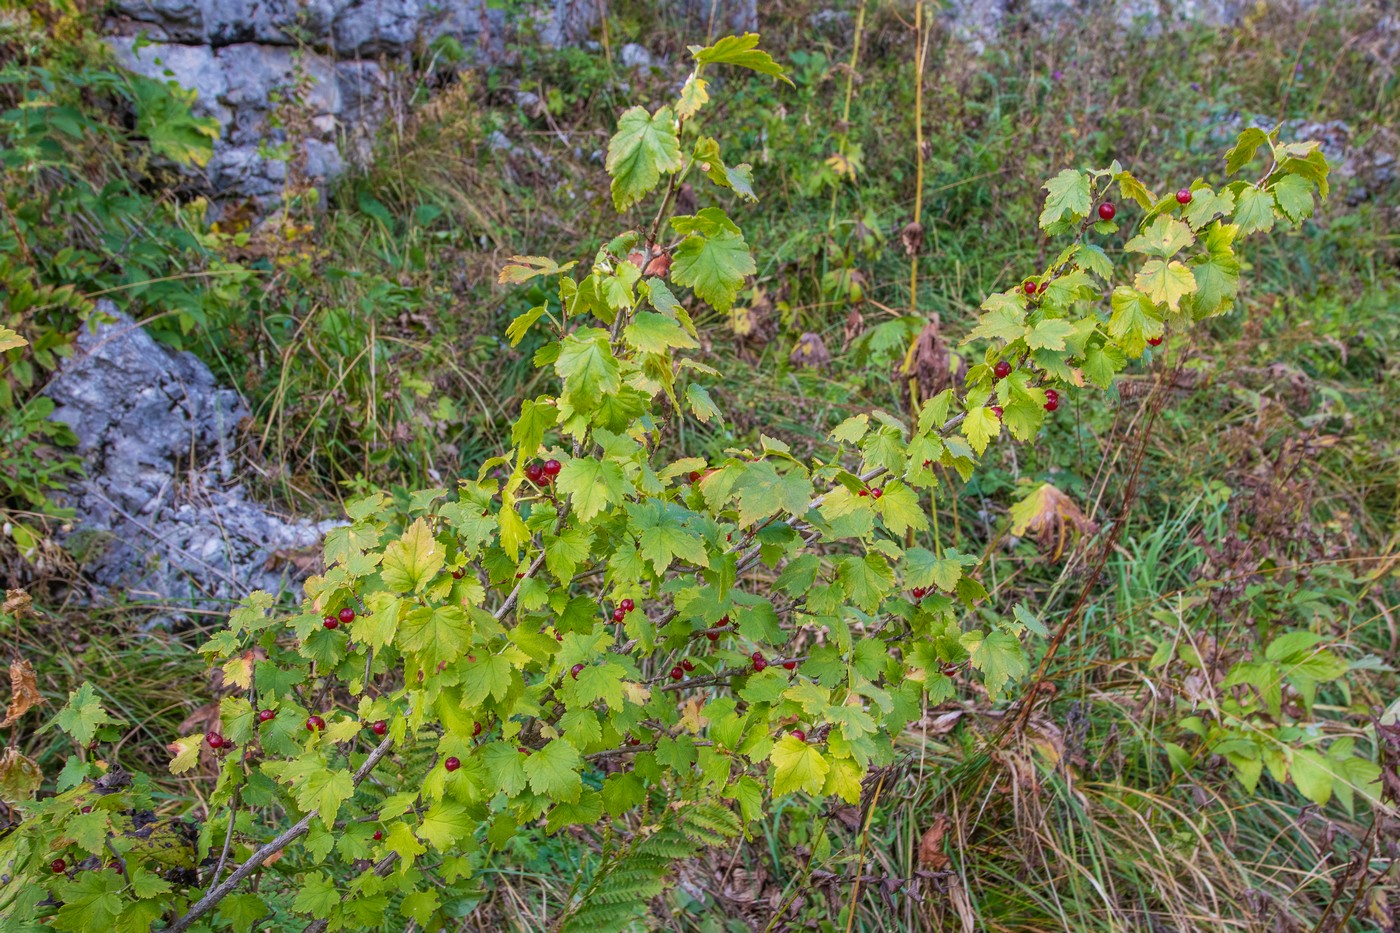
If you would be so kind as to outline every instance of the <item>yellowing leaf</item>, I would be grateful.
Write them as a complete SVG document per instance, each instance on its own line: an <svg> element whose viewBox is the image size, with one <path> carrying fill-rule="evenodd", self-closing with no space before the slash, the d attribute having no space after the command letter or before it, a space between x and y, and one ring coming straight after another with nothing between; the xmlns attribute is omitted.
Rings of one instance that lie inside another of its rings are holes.
<svg viewBox="0 0 1400 933"><path fill-rule="evenodd" d="M1169 262L1161 259L1153 259L1145 263L1135 278L1135 287L1155 303L1166 304L1171 310L1177 310L1183 297L1196 291L1197 285L1194 275L1182 262L1173 260Z"/></svg>
<svg viewBox="0 0 1400 933"><path fill-rule="evenodd" d="M818 794L822 792L830 766L815 746L788 734L777 742L770 753L769 758L775 769L773 795L777 796L799 790L812 794Z"/></svg>
<svg viewBox="0 0 1400 933"><path fill-rule="evenodd" d="M382 562L382 579L387 586L398 592L417 593L442 570L444 563L443 549L433 536L425 520L419 517L400 538L386 546Z"/></svg>
<svg viewBox="0 0 1400 933"><path fill-rule="evenodd" d="M663 173L672 174L681 168L682 162L673 113L669 107L662 107L652 116L643 107L633 107L622 114L616 132L609 143L605 167L612 177L612 193L616 209L622 212L656 187Z"/></svg>
<svg viewBox="0 0 1400 933"><path fill-rule="evenodd" d="M848 759L831 759L830 770L826 777L822 793L827 796L838 796L851 805L860 804L862 787L861 783L865 770L855 761Z"/></svg>
<svg viewBox="0 0 1400 933"><path fill-rule="evenodd" d="M4 352L10 350L20 348L28 345L28 341L16 332L7 327L0 326L0 352Z"/></svg>
<svg viewBox="0 0 1400 933"><path fill-rule="evenodd" d="M204 740L204 735L200 733L179 738L167 746L174 756L170 763L169 768L172 774L181 774L193 769L197 765L201 744Z"/></svg>

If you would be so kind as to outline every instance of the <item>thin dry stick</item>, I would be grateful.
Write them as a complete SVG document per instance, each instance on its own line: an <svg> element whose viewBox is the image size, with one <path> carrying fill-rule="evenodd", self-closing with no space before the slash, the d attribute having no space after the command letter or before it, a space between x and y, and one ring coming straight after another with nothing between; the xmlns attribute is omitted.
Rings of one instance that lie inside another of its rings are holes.
<svg viewBox="0 0 1400 933"><path fill-rule="evenodd" d="M915 60L915 107L914 111L916 154L915 198L910 236L919 238L911 245L907 244L911 261L909 306L912 313L917 313L918 299L919 256L923 239L921 223L924 171L924 148L922 128L922 87L926 48L923 33L923 0L917 0L915 12L916 55Z"/></svg>
<svg viewBox="0 0 1400 933"><path fill-rule="evenodd" d="M868 845L870 828L878 803L886 776L889 771L882 771L873 794L867 813L858 860L848 914L846 933L851 933L854 923L861 882L864 860Z"/></svg>

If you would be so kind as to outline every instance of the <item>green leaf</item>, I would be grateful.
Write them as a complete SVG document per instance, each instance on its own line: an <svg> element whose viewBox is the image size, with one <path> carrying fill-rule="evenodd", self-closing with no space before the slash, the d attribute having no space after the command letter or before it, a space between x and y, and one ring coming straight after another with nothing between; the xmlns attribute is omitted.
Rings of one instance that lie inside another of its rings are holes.
<svg viewBox="0 0 1400 933"><path fill-rule="evenodd" d="M1124 247L1125 251L1142 253L1164 259L1168 259L1196 241L1190 227L1185 223L1172 217L1163 215L1157 217L1147 230L1127 242Z"/></svg>
<svg viewBox="0 0 1400 933"><path fill-rule="evenodd" d="M979 317L977 326L964 338L963 345L981 338L997 339L1008 342L1021 338L1025 330L1024 320L1025 316L1024 308L1011 301L1000 303Z"/></svg>
<svg viewBox="0 0 1400 933"><path fill-rule="evenodd" d="M504 699L510 688L512 667L509 660L502 655L477 655L477 661L468 664L461 676L463 704L467 707L476 707L481 705L488 696Z"/></svg>
<svg viewBox="0 0 1400 933"><path fill-rule="evenodd" d="M559 354L554 363L555 371L564 382L562 394L576 411L587 412L597 408L603 396L616 394L621 386L619 363L613 355L608 332L598 328L586 328L565 337L559 344Z"/></svg>
<svg viewBox="0 0 1400 933"><path fill-rule="evenodd" d="M893 574L884 556L877 552L872 552L862 556L849 555L837 558L837 579L842 585L851 601L864 612L872 613L877 610L884 596L893 586Z"/></svg>
<svg viewBox="0 0 1400 933"><path fill-rule="evenodd" d="M689 50L699 64L731 64L778 78L791 86L792 82L786 75L784 69L765 52L756 48L759 41L759 34L747 33L741 36L728 36L707 47L690 46Z"/></svg>
<svg viewBox="0 0 1400 933"><path fill-rule="evenodd" d="M721 228L711 234L693 233L686 237L674 252L670 278L679 285L692 287L697 295L723 313L731 308L746 277L755 274L757 269L744 237L738 230Z"/></svg>
<svg viewBox="0 0 1400 933"><path fill-rule="evenodd" d="M1298 175L1285 175L1272 185L1271 189L1278 208L1291 220L1296 223L1307 217L1312 216L1314 209L1312 186L1308 180Z"/></svg>
<svg viewBox="0 0 1400 933"><path fill-rule="evenodd" d="M912 548L905 553L904 582L906 586L926 588L936 585L940 590L952 593L962 573L962 562L952 557L939 559L932 553L922 548Z"/></svg>
<svg viewBox="0 0 1400 933"><path fill-rule="evenodd" d="M218 903L217 914L220 919L231 926L235 933L249 933L256 922L270 915L271 911L262 897L249 893L230 895Z"/></svg>
<svg viewBox="0 0 1400 933"><path fill-rule="evenodd" d="M323 873L308 874L299 875L299 890L292 904L292 909L298 912L309 914L316 917L329 917L340 906L341 896L334 881Z"/></svg>
<svg viewBox="0 0 1400 933"><path fill-rule="evenodd" d="M1244 130L1238 138L1236 144L1226 152L1226 166L1227 174L1234 174L1253 159L1260 146L1269 144L1269 134L1258 128L1251 127Z"/></svg>
<svg viewBox="0 0 1400 933"><path fill-rule="evenodd" d="M1048 229L1068 216L1073 221L1088 214L1092 206L1090 194L1090 178L1085 174L1067 169L1062 171L1043 186L1047 193L1044 208L1038 219L1042 229Z"/></svg>
<svg viewBox="0 0 1400 933"><path fill-rule="evenodd" d="M639 312L633 316L633 321L624 328L623 335L626 342L638 350L651 353L663 353L672 348L695 348L700 345L674 319L652 312Z"/></svg>
<svg viewBox="0 0 1400 933"><path fill-rule="evenodd" d="M674 559L679 558L697 566L708 567L709 561L703 538L691 530L683 519L689 513L683 509L654 501L629 508L632 529L637 535L642 555L652 563L655 574L664 575Z"/></svg>
<svg viewBox="0 0 1400 933"><path fill-rule="evenodd" d="M1123 369L1126 364L1126 357L1118 348L1106 345L1102 347L1090 347L1085 351L1081 364L1081 368L1087 378L1092 384L1105 389L1111 385L1115 374Z"/></svg>
<svg viewBox="0 0 1400 933"><path fill-rule="evenodd" d="M894 534L902 537L909 530L921 531L928 526L928 522L917 495L910 487L901 482L892 481L885 484L881 496L874 504L886 527Z"/></svg>
<svg viewBox="0 0 1400 933"><path fill-rule="evenodd" d="M417 836L440 852L446 852L454 848L457 843L471 835L477 824L464 806L450 800L440 799L434 803L422 817L417 830Z"/></svg>
<svg viewBox="0 0 1400 933"><path fill-rule="evenodd" d="M685 396L692 413L701 422L707 424L713 421L719 424L724 424L723 414L713 402L707 390L697 383L692 382L687 385Z"/></svg>
<svg viewBox="0 0 1400 933"><path fill-rule="evenodd" d="M433 536L425 520L421 518L415 521L400 538L386 546L381 564L383 582L391 589L398 592L417 593L441 571L444 565L443 549Z"/></svg>
<svg viewBox="0 0 1400 933"><path fill-rule="evenodd" d="M614 461L600 461L584 457L578 457L566 462L556 480L556 485L560 493L570 496L572 508L582 522L587 522L608 506L622 503L632 490L620 466Z"/></svg>
<svg viewBox="0 0 1400 933"><path fill-rule="evenodd" d="M1166 304L1171 310L1177 310L1183 297L1197 291L1197 283L1190 269L1179 261L1168 261L1160 259L1153 259L1145 263L1135 278L1135 287L1157 304Z"/></svg>
<svg viewBox="0 0 1400 933"><path fill-rule="evenodd" d="M556 739L525 759L524 766L532 790L557 802L571 803L578 801L582 788L582 783L579 771L582 766L582 759L574 745L563 739Z"/></svg>
<svg viewBox="0 0 1400 933"><path fill-rule="evenodd" d="M1197 283L1197 289L1190 302L1194 316L1199 319L1222 313L1230 309L1238 293L1239 285L1240 263L1233 250L1233 240L1239 228L1232 224L1218 224L1211 227L1202 237L1208 251L1206 255L1193 257L1191 267Z"/></svg>
<svg viewBox="0 0 1400 933"><path fill-rule="evenodd" d="M421 665L431 671L444 662L451 663L463 655L470 644L471 624L465 612L459 605L423 605L405 614L399 625L396 643L401 650L418 654Z"/></svg>
<svg viewBox="0 0 1400 933"><path fill-rule="evenodd" d="M1319 806L1326 806L1332 795L1335 775L1333 765L1320 754L1309 749L1296 749L1292 751L1289 769L1289 775L1297 789L1308 799Z"/></svg>
<svg viewBox="0 0 1400 933"><path fill-rule="evenodd" d="M738 493L739 525L748 525L782 511L799 516L804 515L814 494L812 483L799 468L793 467L785 473L779 473L771 462L765 460L748 466L734 487Z"/></svg>
<svg viewBox="0 0 1400 933"><path fill-rule="evenodd" d="M1025 335L1028 348L1032 350L1045 349L1060 351L1065 349L1065 339L1075 333L1074 327L1068 322L1060 319L1045 319L1034 325L1026 328Z"/></svg>
<svg viewBox="0 0 1400 933"><path fill-rule="evenodd" d="M1114 290L1111 301L1112 312L1108 325L1108 332L1126 355L1131 358L1140 357L1146 348L1146 340L1160 335L1165 331L1155 305L1148 297L1126 286L1120 286Z"/></svg>
<svg viewBox="0 0 1400 933"><path fill-rule="evenodd" d="M70 882L61 882L55 886L54 893L62 905L52 923L55 930L83 933L110 929L122 910L123 904L120 894L124 884L122 879L110 872L102 871L87 871L78 873L78 877Z"/></svg>
<svg viewBox="0 0 1400 933"><path fill-rule="evenodd" d="M624 211L656 187L663 173L674 174L683 165L673 112L669 107L662 107L652 116L642 107L638 106L625 111L619 120L617 131L609 142L605 166L612 178L612 195L617 211Z"/></svg>
<svg viewBox="0 0 1400 933"><path fill-rule="evenodd" d="M1271 230L1275 221L1273 198L1269 192L1250 186L1240 192L1235 214L1235 221L1242 235Z"/></svg>
<svg viewBox="0 0 1400 933"><path fill-rule="evenodd" d="M547 306L539 305L528 310L515 317L507 327L506 335L512 347L518 346L534 325L547 311Z"/></svg>
<svg viewBox="0 0 1400 933"><path fill-rule="evenodd" d="M540 276L552 276L568 270L575 265L571 262L562 267L550 257L517 255L510 258L500 272L498 278L498 284L522 284Z"/></svg>
<svg viewBox="0 0 1400 933"><path fill-rule="evenodd" d="M821 793L830 766L815 746L787 734L773 746L769 758L775 769L773 795L778 796L800 790L812 794Z"/></svg>
<svg viewBox="0 0 1400 933"><path fill-rule="evenodd" d="M68 702L44 728L48 729L54 725L73 738L78 745L83 746L89 745L101 726L120 722L108 715L99 702L92 684L85 681L78 690L70 692Z"/></svg>
<svg viewBox="0 0 1400 933"><path fill-rule="evenodd" d="M984 452L991 439L999 436L1002 424L987 406L975 406L968 411L960 429L979 456Z"/></svg>
<svg viewBox="0 0 1400 933"><path fill-rule="evenodd" d="M1018 638L1002 629L987 633L977 631L965 632L960 639L961 644L968 650L972 666L983 673L985 683L992 699L996 700L1010 680L1019 681L1030 669Z"/></svg>
<svg viewBox="0 0 1400 933"><path fill-rule="evenodd" d="M558 408L549 397L541 396L538 400L524 400L521 405L521 415L512 428L512 439L516 445L517 462L523 464L537 453L546 431L555 424L558 416Z"/></svg>
<svg viewBox="0 0 1400 933"><path fill-rule="evenodd" d="M493 742L481 748L479 754L484 762L486 774L490 779L489 786L510 797L514 797L522 792L527 784L527 778L523 763L526 759L514 746L501 742Z"/></svg>

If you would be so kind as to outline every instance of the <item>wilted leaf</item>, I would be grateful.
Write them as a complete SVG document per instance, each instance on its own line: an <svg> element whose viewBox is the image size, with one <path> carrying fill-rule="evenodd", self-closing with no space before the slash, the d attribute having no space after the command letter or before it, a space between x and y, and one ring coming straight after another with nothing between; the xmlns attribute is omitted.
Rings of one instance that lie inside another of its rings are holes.
<svg viewBox="0 0 1400 933"><path fill-rule="evenodd" d="M1042 551L1054 546L1051 557L1056 560L1062 552L1067 537L1071 535L1077 537L1098 531L1098 525L1087 517L1073 500L1049 483L1044 483L1023 500L1010 508L1012 522L1011 533L1020 537L1028 532L1035 537Z"/></svg>
<svg viewBox="0 0 1400 933"><path fill-rule="evenodd" d="M36 675L29 661L17 658L10 663L11 696L7 709L7 714L0 727L7 727L12 725L31 708L42 703L43 699L37 687Z"/></svg>

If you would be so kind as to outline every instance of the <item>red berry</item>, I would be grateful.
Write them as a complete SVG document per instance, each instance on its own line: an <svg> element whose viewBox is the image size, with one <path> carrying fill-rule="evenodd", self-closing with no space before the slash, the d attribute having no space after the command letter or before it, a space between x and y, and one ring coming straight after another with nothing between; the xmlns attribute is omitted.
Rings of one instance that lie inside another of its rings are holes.
<svg viewBox="0 0 1400 933"><path fill-rule="evenodd" d="M215 749L219 749L223 747L225 743L224 739L218 732L211 732L206 734L206 741L210 748Z"/></svg>
<svg viewBox="0 0 1400 933"><path fill-rule="evenodd" d="M538 464L531 464L525 467L524 472L528 480L537 485L541 484L544 474L542 466Z"/></svg>
<svg viewBox="0 0 1400 933"><path fill-rule="evenodd" d="M1098 214L1103 221L1112 221L1116 214L1116 207L1110 202L1105 202L1098 207Z"/></svg>
<svg viewBox="0 0 1400 933"><path fill-rule="evenodd" d="M522 745L517 748L518 752L527 756L531 754L531 750L527 747Z"/></svg>
<svg viewBox="0 0 1400 933"><path fill-rule="evenodd" d="M377 829L373 834L373 841L382 841L383 837L383 832Z"/></svg>
<svg viewBox="0 0 1400 933"><path fill-rule="evenodd" d="M312 714L306 721L306 728L310 731L318 731L325 728L325 721L320 717Z"/></svg>
<svg viewBox="0 0 1400 933"><path fill-rule="evenodd" d="M794 729L790 734L800 742L806 742L806 733L800 729Z"/></svg>
<svg viewBox="0 0 1400 933"><path fill-rule="evenodd" d="M612 617L613 621L620 622L626 617L626 613L620 606L614 610Z"/></svg>
<svg viewBox="0 0 1400 933"><path fill-rule="evenodd" d="M1154 347L1159 346L1163 341L1163 337L1160 336L1147 339L1147 344Z"/></svg>
<svg viewBox="0 0 1400 933"><path fill-rule="evenodd" d="M1059 398L1059 393L1053 389L1045 389L1045 396L1047 401L1058 402Z"/></svg>
<svg viewBox="0 0 1400 933"><path fill-rule="evenodd" d="M562 466L561 462L555 459L551 459L544 462L543 467L544 473L552 477L557 475L561 472Z"/></svg>
<svg viewBox="0 0 1400 933"><path fill-rule="evenodd" d="M355 619L356 615L355 611L351 607L346 607L339 610L338 617L341 624L349 624Z"/></svg>
<svg viewBox="0 0 1400 933"><path fill-rule="evenodd" d="M51 870L55 873L63 873L66 868L66 864L65 860L61 858L56 858L50 864Z"/></svg>
<svg viewBox="0 0 1400 933"><path fill-rule="evenodd" d="M921 599L925 595L926 591L924 587L916 587L911 590L912 595L917 599Z"/></svg>
<svg viewBox="0 0 1400 933"><path fill-rule="evenodd" d="M80 812L83 814L89 814L92 810L92 806L86 805L81 808Z"/></svg>
<svg viewBox="0 0 1400 933"><path fill-rule="evenodd" d="M995 378L999 380L1008 376L1012 370L1010 363L1004 360L1000 360L995 365L993 369Z"/></svg>
<svg viewBox="0 0 1400 933"><path fill-rule="evenodd" d="M1004 410L1001 406L993 405L990 410L999 421L1003 418Z"/></svg>
<svg viewBox="0 0 1400 933"><path fill-rule="evenodd" d="M379 720L374 722L370 727L373 733L379 736L384 736L387 732L387 722L383 720Z"/></svg>
<svg viewBox="0 0 1400 933"><path fill-rule="evenodd" d="M720 636L719 633L713 632L707 632L706 637L712 642L717 642Z"/></svg>
<svg viewBox="0 0 1400 933"><path fill-rule="evenodd" d="M688 658L682 660L681 665L686 672L691 672L695 669L695 665Z"/></svg>
<svg viewBox="0 0 1400 933"><path fill-rule="evenodd" d="M861 489L857 494L861 497L865 497L869 495L869 490L865 489Z"/></svg>
<svg viewBox="0 0 1400 933"><path fill-rule="evenodd" d="M1031 280L1026 280L1023 284L1023 290L1028 295L1034 295L1037 290L1037 286L1035 282Z"/></svg>
<svg viewBox="0 0 1400 933"><path fill-rule="evenodd" d="M456 757L447 757L443 764L445 770L449 772L453 772L459 769L461 764L459 759Z"/></svg>
<svg viewBox="0 0 1400 933"><path fill-rule="evenodd" d="M635 737L629 736L626 741L629 746L636 746L640 744L640 740Z"/></svg>
<svg viewBox="0 0 1400 933"><path fill-rule="evenodd" d="M716 624L717 627L723 627L728 625L730 621L730 617L728 615L724 615L718 620Z"/></svg>
<svg viewBox="0 0 1400 933"><path fill-rule="evenodd" d="M260 722L268 722L275 718L276 714L276 711L272 709L263 709L258 712L258 718Z"/></svg>
<svg viewBox="0 0 1400 933"><path fill-rule="evenodd" d="M685 675L682 667L678 665L673 667L670 671L669 676L674 680L680 680Z"/></svg>
<svg viewBox="0 0 1400 933"><path fill-rule="evenodd" d="M697 471L692 471L688 474L688 478L691 483L698 482L701 478L701 474Z"/></svg>
<svg viewBox="0 0 1400 933"><path fill-rule="evenodd" d="M565 639L562 633L556 633L556 641L561 642Z"/></svg>
<svg viewBox="0 0 1400 933"><path fill-rule="evenodd" d="M620 608L625 612L632 612L635 608L635 604L633 600L629 598L622 599L619 604Z"/></svg>
<svg viewBox="0 0 1400 933"><path fill-rule="evenodd" d="M925 468L930 468L932 464L931 460L925 459L921 465Z"/></svg>
<svg viewBox="0 0 1400 933"><path fill-rule="evenodd" d="M462 579L465 575L465 568L460 568L452 571L452 575L453 579Z"/></svg>
<svg viewBox="0 0 1400 933"><path fill-rule="evenodd" d="M761 672L767 667L767 663L761 654L756 654L752 660L752 665L755 672Z"/></svg>
<svg viewBox="0 0 1400 933"><path fill-rule="evenodd" d="M326 616L323 620L323 625L327 630L333 630L339 627L339 621L337 617L333 616Z"/></svg>
<svg viewBox="0 0 1400 933"><path fill-rule="evenodd" d="M570 672L573 679L577 680L579 675L586 666L581 663L573 665Z"/></svg>
<svg viewBox="0 0 1400 933"><path fill-rule="evenodd" d="M881 498L883 492L881 488L876 488L871 491L871 496L875 499Z"/></svg>
<svg viewBox="0 0 1400 933"><path fill-rule="evenodd" d="M1048 399L1044 405L1045 411L1053 412L1057 410L1059 406L1059 403L1057 399Z"/></svg>
<svg viewBox="0 0 1400 933"><path fill-rule="evenodd" d="M1179 204L1185 205L1190 203L1193 199L1193 194L1190 189L1182 188L1176 194L1176 199Z"/></svg>
<svg viewBox="0 0 1400 933"><path fill-rule="evenodd" d="M797 666L797 662L794 660L789 660L784 662L783 661L783 666L786 670L790 671L795 670Z"/></svg>
<svg viewBox="0 0 1400 933"><path fill-rule="evenodd" d="M479 736L482 731L482 727L480 722L475 722L473 730L473 736Z"/></svg>

